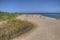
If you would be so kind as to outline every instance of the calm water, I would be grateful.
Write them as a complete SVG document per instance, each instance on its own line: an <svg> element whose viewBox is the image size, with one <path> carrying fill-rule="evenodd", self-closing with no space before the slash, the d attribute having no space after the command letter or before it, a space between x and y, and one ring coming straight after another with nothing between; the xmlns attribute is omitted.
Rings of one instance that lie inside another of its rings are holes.
<svg viewBox="0 0 60 40"><path fill-rule="evenodd" d="M55 17L60 17L60 13L41 13L41 15L50 17L57 18Z"/></svg>

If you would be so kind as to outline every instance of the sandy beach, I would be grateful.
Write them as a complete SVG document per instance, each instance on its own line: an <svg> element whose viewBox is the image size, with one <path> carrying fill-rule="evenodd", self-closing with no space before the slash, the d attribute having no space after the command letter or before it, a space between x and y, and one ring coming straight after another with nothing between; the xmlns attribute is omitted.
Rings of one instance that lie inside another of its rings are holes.
<svg viewBox="0 0 60 40"><path fill-rule="evenodd" d="M60 21L59 21L54 18L47 17L39 15L27 15L23 14L25 15L21 15L17 17L17 19L24 20L26 20L34 24L35 24L35 28L29 32L26 33L21 35L18 37L11 39L12 40L60 40Z"/></svg>

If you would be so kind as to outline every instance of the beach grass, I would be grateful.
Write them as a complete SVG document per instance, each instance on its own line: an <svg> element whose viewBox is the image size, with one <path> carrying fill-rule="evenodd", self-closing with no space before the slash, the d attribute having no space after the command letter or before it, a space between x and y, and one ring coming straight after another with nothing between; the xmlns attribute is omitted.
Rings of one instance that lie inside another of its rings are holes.
<svg viewBox="0 0 60 40"><path fill-rule="evenodd" d="M32 29L33 26L33 24L27 21L22 21L22 20L19 20L14 17L17 17L18 15L22 15L18 13L7 13L7 12L0 12L0 23L1 21L6 21L7 22L0 25L0 40L10 40L10 38L12 38L18 35L21 35L22 33L24 33L29 30ZM6 20L7 20L7 21Z"/></svg>
<svg viewBox="0 0 60 40"><path fill-rule="evenodd" d="M12 13L4 12L0 12L0 21L5 20L6 20L10 19L8 20L13 19L19 15L21 15L21 13L17 13L16 11L16 13Z"/></svg>

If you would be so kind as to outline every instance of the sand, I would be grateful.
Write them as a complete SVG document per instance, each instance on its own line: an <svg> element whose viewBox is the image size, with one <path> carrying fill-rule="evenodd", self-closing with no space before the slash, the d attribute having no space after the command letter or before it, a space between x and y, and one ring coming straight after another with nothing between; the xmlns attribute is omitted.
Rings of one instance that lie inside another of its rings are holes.
<svg viewBox="0 0 60 40"><path fill-rule="evenodd" d="M17 17L17 19L24 20L26 20L33 23L34 25L35 23L35 28L29 32L28 32L17 37L10 40L60 40L60 21L59 21L54 18L47 17L39 15L26 15L28 16L24 15L21 15Z"/></svg>

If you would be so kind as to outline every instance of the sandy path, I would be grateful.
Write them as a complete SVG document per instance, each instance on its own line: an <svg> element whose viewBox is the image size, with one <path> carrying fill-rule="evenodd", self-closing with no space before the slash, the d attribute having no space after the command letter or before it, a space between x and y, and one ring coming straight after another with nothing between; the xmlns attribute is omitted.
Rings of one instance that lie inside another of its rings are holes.
<svg viewBox="0 0 60 40"><path fill-rule="evenodd" d="M24 20L26 20L35 24L36 26L36 28L30 32L28 33L26 33L20 36L13 39L11 40L60 40L60 22L53 18L46 17L42 16L40 19L40 15L28 15L26 18L26 15L20 15L22 16L18 16L17 19Z"/></svg>

